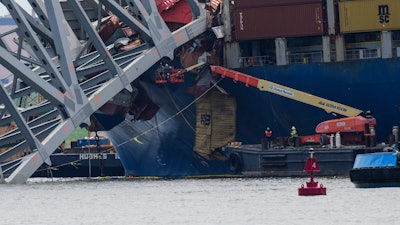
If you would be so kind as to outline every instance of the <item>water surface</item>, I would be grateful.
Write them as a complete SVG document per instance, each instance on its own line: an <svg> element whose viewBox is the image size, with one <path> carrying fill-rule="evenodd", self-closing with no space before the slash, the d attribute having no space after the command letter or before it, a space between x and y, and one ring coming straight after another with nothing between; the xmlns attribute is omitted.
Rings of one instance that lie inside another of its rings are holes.
<svg viewBox="0 0 400 225"><path fill-rule="evenodd" d="M4 184L0 185L1 212L0 224L41 224L69 224L90 224L103 225L118 224L162 224L166 225L187 224L342 224L399 224L400 215L398 211L400 188L373 188L365 189L355 188L348 178L316 178L327 187L327 196L298 196L297 189L309 179L307 178L273 178L247 179L243 178L211 179L180 179L176 180L148 179L58 179L52 180L36 178L29 180L27 184L21 185L14 185Z"/></svg>

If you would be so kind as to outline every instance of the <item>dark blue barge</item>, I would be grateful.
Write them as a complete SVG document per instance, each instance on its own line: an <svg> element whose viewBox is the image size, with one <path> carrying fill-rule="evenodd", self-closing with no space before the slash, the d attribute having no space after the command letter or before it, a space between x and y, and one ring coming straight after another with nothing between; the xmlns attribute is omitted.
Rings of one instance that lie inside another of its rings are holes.
<svg viewBox="0 0 400 225"><path fill-rule="evenodd" d="M265 150L261 150L261 145L246 145L244 146L228 146L222 149L229 158L229 167L231 171L250 177L286 177L309 176L309 174L303 171L305 165L308 157L310 156L310 152L314 152L314 156L318 161L319 166L321 170L316 176L349 176L349 172L352 168L357 154L380 152L384 149L380 147L350 146L340 148L316 147L297 147L277 148Z"/></svg>
<svg viewBox="0 0 400 225"><path fill-rule="evenodd" d="M125 175L124 169L117 154L109 153L71 153L67 154L61 153L51 154L50 159L53 165L49 166L44 164L34 173L32 177L46 177L50 178L55 177L88 177L123 176Z"/></svg>
<svg viewBox="0 0 400 225"><path fill-rule="evenodd" d="M97 143L90 139L80 139L75 142L71 142L72 148L64 149L60 148L50 156L51 165L44 164L34 173L32 177L46 177L50 178L57 177L98 177L121 176L125 176L125 171L118 154L115 151L112 145L110 144L108 139L102 139L98 140L99 146L95 145Z"/></svg>

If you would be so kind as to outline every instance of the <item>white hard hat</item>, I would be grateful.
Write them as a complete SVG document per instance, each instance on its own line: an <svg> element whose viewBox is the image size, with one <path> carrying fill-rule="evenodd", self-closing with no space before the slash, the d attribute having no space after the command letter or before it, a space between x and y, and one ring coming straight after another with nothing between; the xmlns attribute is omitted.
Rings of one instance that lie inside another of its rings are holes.
<svg viewBox="0 0 400 225"><path fill-rule="evenodd" d="M292 128L292 130L296 129L295 126L292 126L291 130Z"/></svg>

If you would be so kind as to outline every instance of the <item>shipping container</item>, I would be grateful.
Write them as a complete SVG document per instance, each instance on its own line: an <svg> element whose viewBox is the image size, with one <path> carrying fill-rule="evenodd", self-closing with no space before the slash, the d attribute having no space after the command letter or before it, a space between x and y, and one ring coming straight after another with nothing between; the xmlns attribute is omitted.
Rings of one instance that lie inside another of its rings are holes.
<svg viewBox="0 0 400 225"><path fill-rule="evenodd" d="M400 29L400 0L359 0L357 1L347 1L339 2L340 33L347 33L366 32L371 31L392 30L396 30Z"/></svg>
<svg viewBox="0 0 400 225"><path fill-rule="evenodd" d="M234 97L224 94L218 91L211 91L208 95L196 101L196 130L195 145L194 150L205 158L210 159L218 155L217 149L235 140L236 128L236 111L237 107L236 100Z"/></svg>
<svg viewBox="0 0 400 225"><path fill-rule="evenodd" d="M105 138L102 138L98 140L98 142L97 141L96 139L78 139L76 145L78 147L83 147L91 145L93 146L97 146L97 142L99 145L106 145L110 144L110 143L109 139Z"/></svg>
<svg viewBox="0 0 400 225"><path fill-rule="evenodd" d="M237 8L250 8L263 7L289 5L309 4L312 3L320 3L323 1L319 0L234 0L234 7Z"/></svg>
<svg viewBox="0 0 400 225"><path fill-rule="evenodd" d="M324 34L324 26L326 26L325 13L321 4L315 3L311 4L278 6L254 8L238 9L234 10L234 14L235 36L237 41L244 40L264 39L282 37L288 37L311 36Z"/></svg>

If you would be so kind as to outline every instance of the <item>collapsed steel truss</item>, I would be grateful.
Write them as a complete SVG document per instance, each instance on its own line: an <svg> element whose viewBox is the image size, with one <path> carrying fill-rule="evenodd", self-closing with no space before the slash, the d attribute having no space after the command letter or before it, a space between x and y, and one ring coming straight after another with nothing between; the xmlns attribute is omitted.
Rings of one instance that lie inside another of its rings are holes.
<svg viewBox="0 0 400 225"><path fill-rule="evenodd" d="M89 117L122 90L130 88L130 84L163 57L172 58L174 49L204 32L206 28L206 17L196 0L188 0L194 15L194 21L173 32L169 30L158 12L154 0L145 1L137 0L116 1L112 0L87 1L69 0L61 2L50 0L27 0L38 17L32 16L13 0L0 0L7 9L17 26L14 30L0 33L1 38L12 33L17 37L13 39L18 47L14 51L0 38L0 64L14 76L10 85L1 84L0 93L0 127L9 127L12 123L16 129L11 129L0 136L0 146L3 150L0 154L0 181L6 183L24 183L44 162L51 164L49 157L77 126L90 124ZM106 46L98 34L98 27L94 21L101 21L110 12L115 15L128 26L139 33L144 42L141 46L132 50L112 55L109 50L114 46ZM18 100L28 98L34 94L40 96L43 100L36 104L20 105ZM71 17L81 25L81 38L71 25ZM89 47L93 47L97 51L88 52ZM88 74L98 74L88 79ZM67 3L69 10L64 10Z"/></svg>

